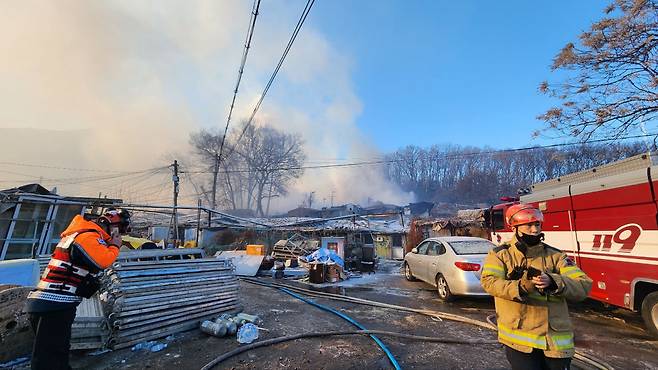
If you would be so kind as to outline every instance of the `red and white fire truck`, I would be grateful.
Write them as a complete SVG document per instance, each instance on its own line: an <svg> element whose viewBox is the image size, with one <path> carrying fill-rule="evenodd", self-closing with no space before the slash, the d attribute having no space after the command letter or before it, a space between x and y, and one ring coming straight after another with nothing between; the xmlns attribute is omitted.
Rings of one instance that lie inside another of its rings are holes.
<svg viewBox="0 0 658 370"><path fill-rule="evenodd" d="M518 201L513 201L491 207L487 219L492 231L492 241L500 243L510 239L513 232L504 220L505 209L519 201L535 205L543 212L545 218L543 228L546 243L562 250L574 259L579 266L594 282L590 297L612 305L640 311L649 331L658 336L658 197L658 153L647 153L609 164L532 185L528 193L520 196Z"/></svg>

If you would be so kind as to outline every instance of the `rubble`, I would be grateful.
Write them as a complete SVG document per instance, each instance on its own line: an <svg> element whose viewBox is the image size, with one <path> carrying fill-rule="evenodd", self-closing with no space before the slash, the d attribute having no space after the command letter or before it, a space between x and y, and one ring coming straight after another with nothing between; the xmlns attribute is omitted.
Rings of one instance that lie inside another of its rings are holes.
<svg viewBox="0 0 658 370"><path fill-rule="evenodd" d="M223 337L227 335L235 335L239 328L248 323L254 324L260 322L259 316L250 315L242 313L239 314L232 316L228 314L223 314L213 321L214 320L207 320L201 323L200 328L201 331L207 334L218 337Z"/></svg>
<svg viewBox="0 0 658 370"><path fill-rule="evenodd" d="M230 259L235 269L235 274L241 276L256 276L265 256L261 255L252 255L248 254L244 251L220 251L215 254L216 258Z"/></svg>
<svg viewBox="0 0 658 370"><path fill-rule="evenodd" d="M145 342L142 342L137 344L131 348L131 351L135 352L136 351L147 350L153 352L158 352L166 348L167 348L168 344L166 343L161 343L157 341L149 341Z"/></svg>
<svg viewBox="0 0 658 370"><path fill-rule="evenodd" d="M275 259L292 259L296 260L298 257L305 256L319 249L319 241L315 240L295 240L292 238L280 240L274 244L272 255Z"/></svg>
<svg viewBox="0 0 658 370"><path fill-rule="evenodd" d="M6 362L14 359L18 356L29 354L31 350L34 336L32 331L29 325L28 316L23 310L26 298L31 289L30 287L4 285L0 285L0 362Z"/></svg>
<svg viewBox="0 0 658 370"><path fill-rule="evenodd" d="M321 248L307 256L301 257L300 260L307 263L324 263L322 264L330 263L334 263L344 267L344 261L335 251L324 248Z"/></svg>
<svg viewBox="0 0 658 370"><path fill-rule="evenodd" d="M325 248L321 248L307 256L298 258L304 267L308 268L309 272L309 282L316 284L320 284L326 282L337 282L347 277L344 273L344 261L335 251Z"/></svg>
<svg viewBox="0 0 658 370"><path fill-rule="evenodd" d="M238 331L237 335L237 339L239 343L243 344L247 344L251 343L258 338L258 327L250 322L246 324L242 325Z"/></svg>

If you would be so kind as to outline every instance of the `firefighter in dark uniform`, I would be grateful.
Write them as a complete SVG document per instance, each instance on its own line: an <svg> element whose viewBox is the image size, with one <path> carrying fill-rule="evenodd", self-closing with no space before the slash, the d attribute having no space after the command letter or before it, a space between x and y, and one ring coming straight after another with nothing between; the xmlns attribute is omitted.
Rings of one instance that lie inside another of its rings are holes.
<svg viewBox="0 0 658 370"><path fill-rule="evenodd" d="M543 236L541 229L543 218L541 211L528 204L515 204L506 210L506 221L514 229L514 235L510 241L490 251L485 260L481 281L484 290L495 297L495 303L499 341L505 345L506 355L513 369L568 369L574 353L573 331L566 301L581 301L587 297L592 285L592 280L563 252L542 242Z"/></svg>
<svg viewBox="0 0 658 370"><path fill-rule="evenodd" d="M121 234L128 232L130 225L130 214L124 210L109 209L98 219L91 221L80 215L75 216L70 224L62 234L60 243L56 246L48 265L35 290L29 293L25 311L29 313L31 327L35 334L31 365L33 370L47 369L51 370L70 369L69 356L71 329L75 316L77 307L83 298L91 297L100 287L95 274L109 267L117 258L121 244Z"/></svg>

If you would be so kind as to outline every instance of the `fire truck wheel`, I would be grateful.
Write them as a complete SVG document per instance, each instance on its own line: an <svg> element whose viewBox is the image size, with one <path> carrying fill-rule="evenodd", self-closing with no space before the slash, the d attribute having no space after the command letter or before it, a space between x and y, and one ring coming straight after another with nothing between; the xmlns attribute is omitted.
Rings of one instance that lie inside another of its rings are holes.
<svg viewBox="0 0 658 370"><path fill-rule="evenodd" d="M647 329L653 336L658 337L658 291L649 294L644 298L641 309L641 313Z"/></svg>
<svg viewBox="0 0 658 370"><path fill-rule="evenodd" d="M409 266L405 261L404 266L404 272L405 278L409 281L415 281L417 280L413 275Z"/></svg>

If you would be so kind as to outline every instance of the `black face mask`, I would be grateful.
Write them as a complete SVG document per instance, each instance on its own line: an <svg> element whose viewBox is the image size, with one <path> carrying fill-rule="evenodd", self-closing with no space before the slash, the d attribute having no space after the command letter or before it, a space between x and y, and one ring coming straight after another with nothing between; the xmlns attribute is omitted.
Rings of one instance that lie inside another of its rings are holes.
<svg viewBox="0 0 658 370"><path fill-rule="evenodd" d="M517 238L521 241L527 246L533 246L539 244L543 239L544 241L544 234L542 233L535 235L520 233L520 236L517 232Z"/></svg>

